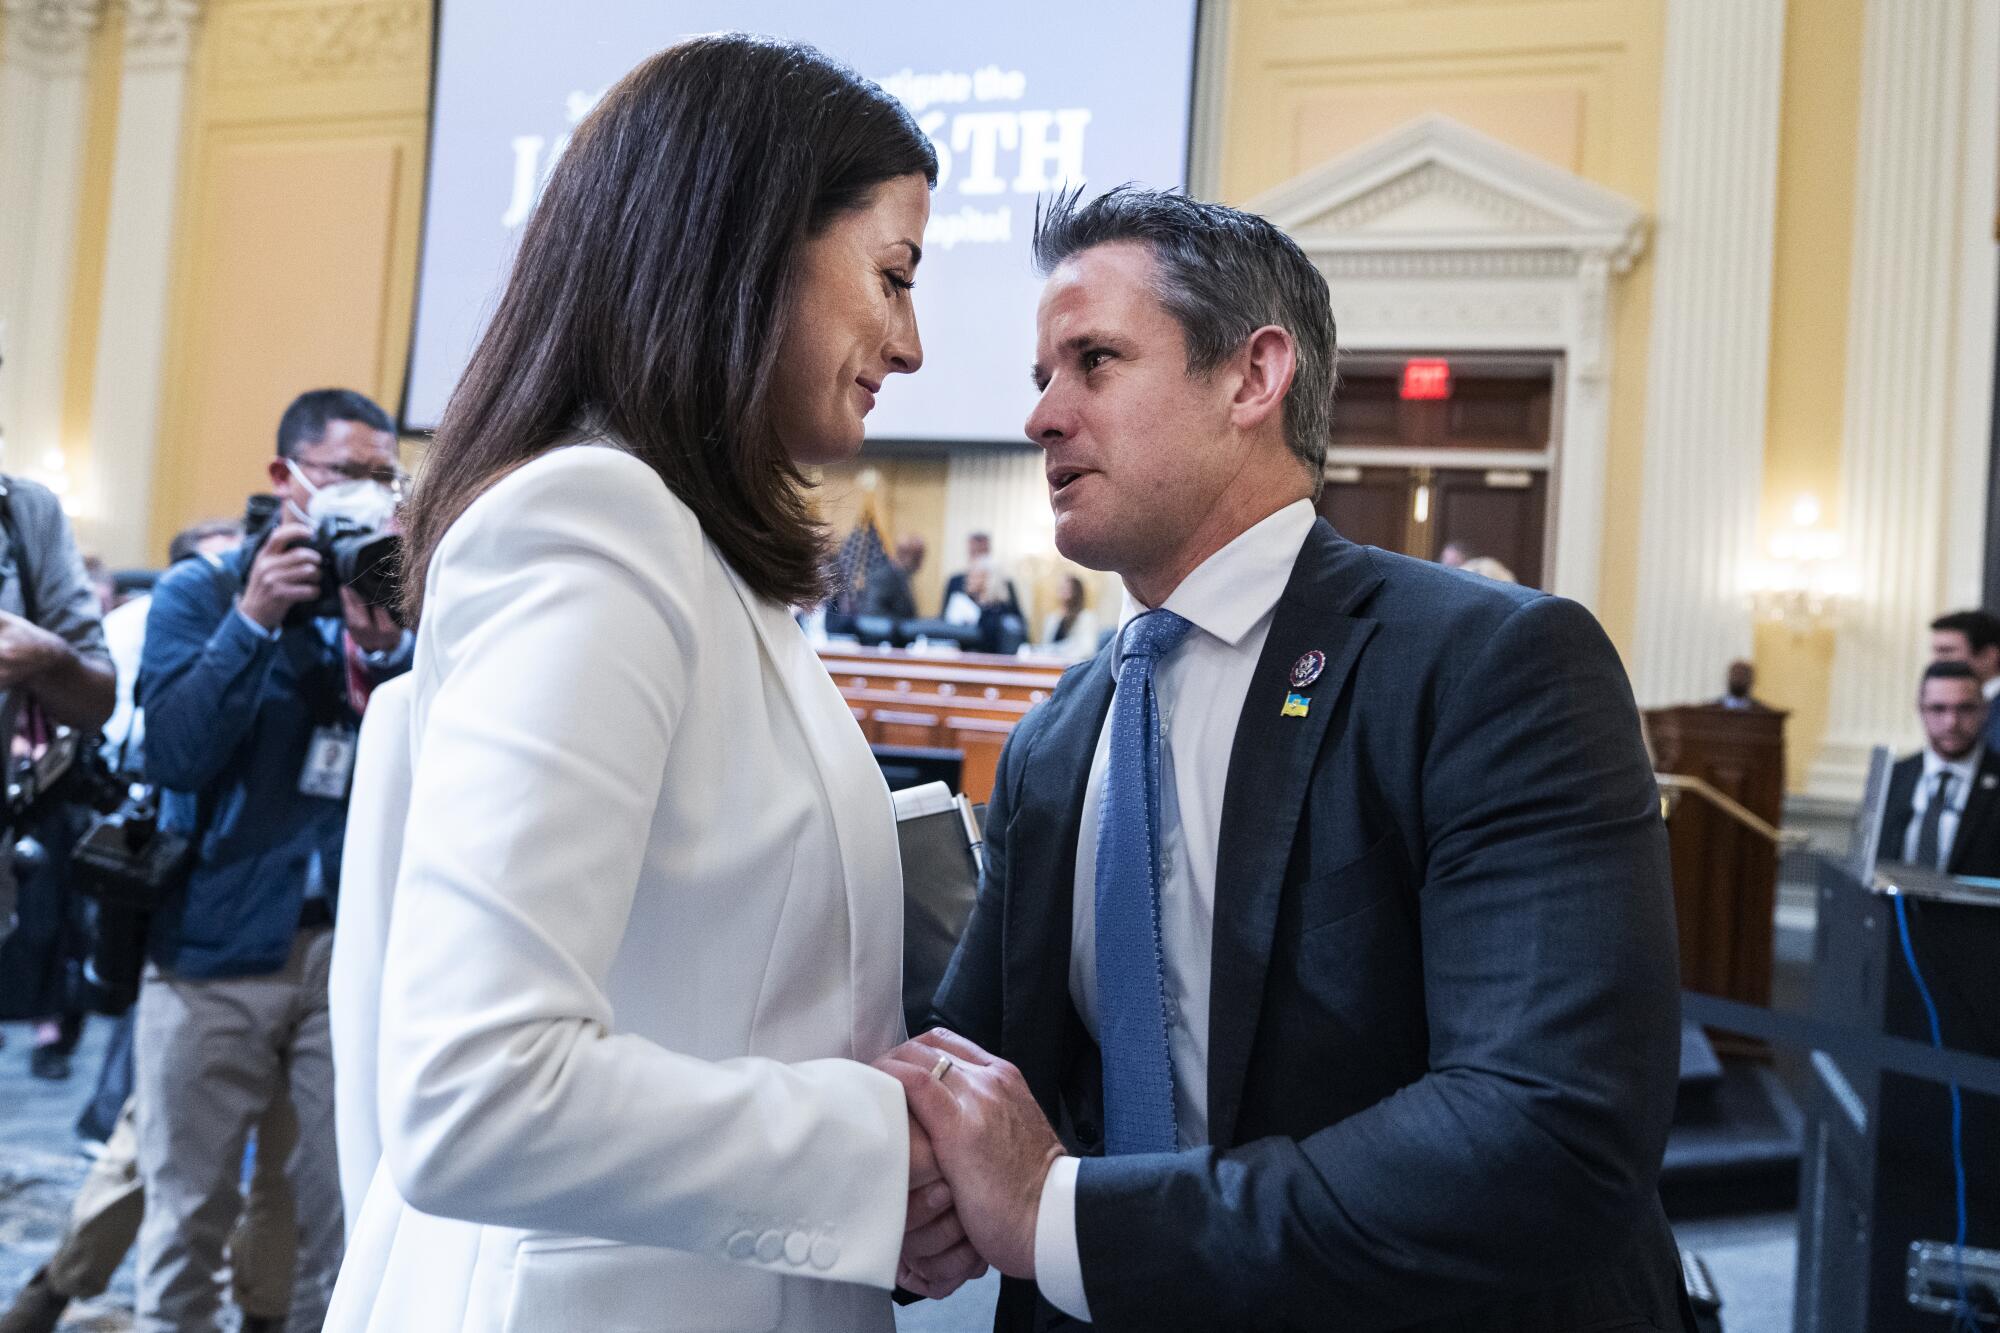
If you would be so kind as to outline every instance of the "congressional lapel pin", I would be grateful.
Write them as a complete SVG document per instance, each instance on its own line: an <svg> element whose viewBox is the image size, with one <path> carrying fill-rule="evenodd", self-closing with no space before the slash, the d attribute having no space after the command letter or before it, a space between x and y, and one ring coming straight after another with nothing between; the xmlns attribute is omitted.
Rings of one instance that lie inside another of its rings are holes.
<svg viewBox="0 0 2000 1333"><path fill-rule="evenodd" d="M1312 650L1299 657L1292 667L1289 678L1290 684L1294 690L1304 689L1312 685L1321 676L1326 663L1325 654L1318 650Z"/></svg>
<svg viewBox="0 0 2000 1333"><path fill-rule="evenodd" d="M1981 777L1980 785L1982 789L1989 790L2000 784L2000 778L1996 778L1994 774L1986 774Z"/></svg>
<svg viewBox="0 0 2000 1333"><path fill-rule="evenodd" d="M1309 715L1311 700L1307 697L1294 692L1288 693L1280 716L1305 718Z"/></svg>

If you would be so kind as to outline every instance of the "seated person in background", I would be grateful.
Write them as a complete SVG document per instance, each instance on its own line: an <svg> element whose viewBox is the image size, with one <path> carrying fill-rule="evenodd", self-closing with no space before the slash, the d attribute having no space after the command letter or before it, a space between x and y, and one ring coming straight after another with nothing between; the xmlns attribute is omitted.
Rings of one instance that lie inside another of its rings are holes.
<svg viewBox="0 0 2000 1333"><path fill-rule="evenodd" d="M893 555L871 575L864 590L857 614L864 616L881 616L900 621L916 618L917 612L910 581L922 564L927 548L924 538L909 533L898 541Z"/></svg>
<svg viewBox="0 0 2000 1333"><path fill-rule="evenodd" d="M1085 590L1082 580L1073 574L1064 578L1064 589L1061 608L1047 617L1041 638L1041 648L1050 655L1071 660L1081 660L1092 656L1099 647L1100 630L1097 617L1085 604Z"/></svg>
<svg viewBox="0 0 2000 1333"><path fill-rule="evenodd" d="M1012 654L1026 639L1026 625L1010 580L1004 583L1005 595L997 595L993 589L1002 582L996 579L989 564L981 562L973 565L959 578L961 586L947 595L942 618L950 624L978 629L979 634L973 650L993 654Z"/></svg>
<svg viewBox="0 0 2000 1333"><path fill-rule="evenodd" d="M1731 661L1727 670L1725 694L1715 701L1715 706L1740 711L1765 712L1772 711L1769 706L1754 697L1755 672L1753 664L1745 660Z"/></svg>
<svg viewBox="0 0 2000 1333"><path fill-rule="evenodd" d="M1007 611L1017 616L1021 615L1019 601L1012 581L999 577L993 567L990 536L982 531L969 534L967 544L968 556L966 570L950 576L945 587L940 613L941 618L952 620L953 596L966 593L975 570L987 571L980 581L980 591L970 595L975 605L984 606L989 603L989 595L1001 598Z"/></svg>
<svg viewBox="0 0 2000 1333"><path fill-rule="evenodd" d="M2000 800L2000 753L1986 746L1982 738L1990 709L1973 668L1962 661L1939 661L1928 666L1921 681L1918 705L1927 748L1898 762L1892 772L1880 845L1882 858L1959 875L2000 876L2000 821L1994 817Z"/></svg>
<svg viewBox="0 0 2000 1333"><path fill-rule="evenodd" d="M1447 542L1440 552L1438 559L1438 563L1450 568L1461 568L1473 557L1471 551L1462 543L1456 540Z"/></svg>
<svg viewBox="0 0 2000 1333"><path fill-rule="evenodd" d="M1990 707L2000 691L2000 617L1981 609L1970 609L1943 615L1930 624L1932 658L1936 661L1962 661L1971 668L1989 705L1989 714L1984 740L1989 745L2000 749L2000 711Z"/></svg>

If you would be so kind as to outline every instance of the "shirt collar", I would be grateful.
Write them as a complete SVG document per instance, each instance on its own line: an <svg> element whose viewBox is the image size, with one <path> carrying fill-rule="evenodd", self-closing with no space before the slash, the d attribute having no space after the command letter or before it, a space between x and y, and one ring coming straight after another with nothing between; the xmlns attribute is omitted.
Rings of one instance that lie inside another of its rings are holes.
<svg viewBox="0 0 2000 1333"><path fill-rule="evenodd" d="M1977 746L1961 760L1948 761L1937 755L1935 751L1927 747L1924 752L1924 778L1927 783L1934 783L1937 773L1950 771L1960 781L1955 787L1955 794L1963 794L1973 781L1983 758L1984 744Z"/></svg>
<svg viewBox="0 0 2000 1333"><path fill-rule="evenodd" d="M1989 702L2000 696L2000 676L1996 676L1982 683L1982 692Z"/></svg>
<svg viewBox="0 0 2000 1333"><path fill-rule="evenodd" d="M1167 598L1163 607L1186 619L1201 630L1234 646L1273 609L1287 586L1302 547L1317 517L1311 501L1302 499L1285 506L1244 531L1191 572ZM1126 593L1120 624L1150 609Z"/></svg>

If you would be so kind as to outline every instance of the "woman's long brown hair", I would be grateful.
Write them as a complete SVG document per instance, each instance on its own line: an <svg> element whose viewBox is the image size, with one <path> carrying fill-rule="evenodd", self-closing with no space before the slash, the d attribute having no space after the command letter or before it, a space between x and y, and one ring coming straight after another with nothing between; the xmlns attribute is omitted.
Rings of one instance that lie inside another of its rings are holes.
<svg viewBox="0 0 2000 1333"><path fill-rule="evenodd" d="M769 396L774 361L792 301L801 244L841 212L863 205L881 182L915 173L936 184L936 153L902 105L874 84L807 46L733 34L692 39L649 58L613 87L577 129L525 230L506 290L449 403L406 511L403 604L409 624L420 615L429 566L449 526L494 482L586 426L616 438L651 467L692 511L729 564L761 595L793 605L822 593L825 538L806 501L804 480L774 434Z"/></svg>

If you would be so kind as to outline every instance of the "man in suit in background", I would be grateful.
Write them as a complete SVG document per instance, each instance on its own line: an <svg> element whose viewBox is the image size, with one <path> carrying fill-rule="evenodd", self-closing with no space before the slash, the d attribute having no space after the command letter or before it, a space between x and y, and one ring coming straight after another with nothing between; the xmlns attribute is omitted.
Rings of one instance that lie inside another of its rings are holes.
<svg viewBox="0 0 2000 1333"><path fill-rule="evenodd" d="M1765 712L1772 711L1769 706L1754 696L1755 678L1754 664L1740 659L1731 662L1726 671L1725 694L1717 699L1714 706L1736 711Z"/></svg>
<svg viewBox="0 0 2000 1333"><path fill-rule="evenodd" d="M1983 738L1988 746L2000 751L2000 710L1990 707L2000 692L2000 617L1982 609L1970 609L1942 615L1930 624L1933 661L1961 661L1971 668L1990 709Z"/></svg>
<svg viewBox="0 0 2000 1333"><path fill-rule="evenodd" d="M868 616L882 616L899 621L914 619L918 615L910 582L923 562L928 547L922 537L911 532L897 542L893 555L871 575L863 592L858 614Z"/></svg>
<svg viewBox="0 0 2000 1333"><path fill-rule="evenodd" d="M981 895L934 1007L943 1026L888 1059L933 1138L966 1234L1005 1274L998 1328L1224 1329L1677 1329L1691 1326L1656 1182L1676 1087L1677 973L1664 829L1631 695L1616 653L1589 614L1573 603L1346 542L1314 514L1334 394L1334 331L1325 282L1294 243L1262 219L1174 194L1126 188L1087 203L1061 198L1036 228L1042 295L1030 437L1045 450L1058 549L1088 567L1118 571L1129 592L1123 631L1012 733L991 800ZM957 1232L919 1217L905 1254L918 1265Z"/></svg>
<svg viewBox="0 0 2000 1333"><path fill-rule="evenodd" d="M1963 875L2000 876L2000 821L1994 818L1996 804L2000 804L2000 752L1984 742L1990 710L1974 668L1964 661L1936 661L1923 673L1917 705L1927 741L1925 749L1898 762L1892 772L1880 847L1882 858Z"/></svg>

